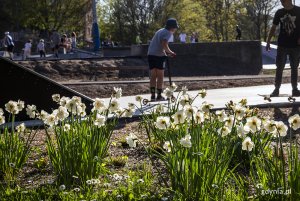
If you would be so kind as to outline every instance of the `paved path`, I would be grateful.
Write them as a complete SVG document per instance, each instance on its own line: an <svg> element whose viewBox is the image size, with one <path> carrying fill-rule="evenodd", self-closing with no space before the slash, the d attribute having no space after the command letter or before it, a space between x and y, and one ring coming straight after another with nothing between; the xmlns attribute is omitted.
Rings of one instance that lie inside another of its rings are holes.
<svg viewBox="0 0 300 201"><path fill-rule="evenodd" d="M274 75L238 75L234 76L216 76L196 77L172 77L172 81L176 82L201 81L209 81L230 80L242 80L257 79L261 79L274 78ZM149 83L149 79L147 78L148 79L136 80L125 80L117 81L119 80L111 81L77 81L72 80L65 82L60 82L60 84L67 85L95 85L118 84L138 84ZM163 82L169 82L169 78L165 77ZM289 77L291 76L286 76Z"/></svg>
<svg viewBox="0 0 300 201"><path fill-rule="evenodd" d="M207 90L207 96L204 100L199 98L196 101L195 105L201 105L202 101L206 101L209 103L213 104L215 109L224 108L226 103L232 100L232 101L237 102L245 98L248 100L248 106L255 106L264 107L271 106L275 104L286 104L293 105L289 102L287 97L282 97L272 98L272 102L270 103L264 100L265 99L257 94L270 94L275 87L271 85L263 85L265 86L243 87L235 88L219 89ZM135 96L131 96L127 97L122 97L120 100L121 107L125 108L131 102L135 103ZM283 84L281 88L281 94L291 94L292 89L290 84ZM189 94L195 97L198 91L190 91ZM144 95L141 95L145 98L149 98L151 96L148 94ZM300 102L300 97L296 99L296 105L299 100ZM110 99L105 99L105 102L108 103Z"/></svg>

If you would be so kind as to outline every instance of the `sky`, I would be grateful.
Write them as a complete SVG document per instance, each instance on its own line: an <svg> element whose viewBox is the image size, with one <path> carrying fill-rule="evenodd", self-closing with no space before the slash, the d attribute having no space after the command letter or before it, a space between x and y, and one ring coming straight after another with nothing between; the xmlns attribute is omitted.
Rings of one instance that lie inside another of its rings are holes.
<svg viewBox="0 0 300 201"><path fill-rule="evenodd" d="M295 0L295 4L295 5L300 6L300 0ZM278 8L282 8L282 6L280 2L279 3ZM294 3L294 0L292 0L293 1ZM281 0L277 0L279 1Z"/></svg>

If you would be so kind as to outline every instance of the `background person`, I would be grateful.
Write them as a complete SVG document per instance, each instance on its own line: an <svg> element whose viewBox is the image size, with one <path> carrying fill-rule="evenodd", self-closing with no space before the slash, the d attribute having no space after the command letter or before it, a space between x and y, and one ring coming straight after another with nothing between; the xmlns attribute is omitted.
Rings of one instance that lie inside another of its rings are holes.
<svg viewBox="0 0 300 201"><path fill-rule="evenodd" d="M41 39L37 46L37 50L39 53L41 58L44 57L46 57L45 48L45 44L43 39Z"/></svg>
<svg viewBox="0 0 300 201"><path fill-rule="evenodd" d="M196 43L196 40L195 33L192 33L190 37L190 42L192 43Z"/></svg>
<svg viewBox="0 0 300 201"><path fill-rule="evenodd" d="M7 51L11 60L13 60L13 51L15 44L14 46L13 38L11 37L9 32L5 32L4 43L5 48L6 46L6 51Z"/></svg>
<svg viewBox="0 0 300 201"><path fill-rule="evenodd" d="M168 42L170 43L174 43L174 34L172 34Z"/></svg>
<svg viewBox="0 0 300 201"><path fill-rule="evenodd" d="M167 22L165 28L163 28L157 31L154 36L149 46L148 53L148 57L149 67L151 71L150 74L150 83L151 101L161 101L165 100L163 96L162 97L164 72L165 62L167 58L167 53L171 56L175 56L176 54L171 50L170 49L168 45L168 42L171 37L179 27L177 22L176 19L171 18ZM157 97L155 97L156 90L157 88Z"/></svg>
<svg viewBox="0 0 300 201"><path fill-rule="evenodd" d="M275 14L273 21L273 25L269 33L266 49L268 52L270 49L270 42L275 33L277 27L280 23L280 31L278 39L278 44L276 62L276 69L275 88L270 96L273 97L279 96L280 89L282 81L282 76L285 65L287 60L287 56L289 56L291 69L291 82L293 90L292 91L292 96L300 97L300 92L298 89L298 70L300 54L300 7L293 5L292 0L281 0L283 8L278 10Z"/></svg>
<svg viewBox="0 0 300 201"><path fill-rule="evenodd" d="M75 32L72 32L71 37L71 47L72 51L75 51L73 50L77 48L77 37Z"/></svg>
<svg viewBox="0 0 300 201"><path fill-rule="evenodd" d="M66 34L63 34L62 39L61 37L60 45L59 46L63 48L63 54L66 54L68 49L68 39Z"/></svg>
<svg viewBox="0 0 300 201"><path fill-rule="evenodd" d="M142 43L140 36L140 35L139 33L136 37L136 43L137 45L141 45Z"/></svg>
<svg viewBox="0 0 300 201"><path fill-rule="evenodd" d="M186 43L187 34L183 32L179 35L179 39L181 43Z"/></svg>
<svg viewBox="0 0 300 201"><path fill-rule="evenodd" d="M237 32L236 40L241 40L242 34L242 32L238 24L236 27L236 34Z"/></svg>
<svg viewBox="0 0 300 201"><path fill-rule="evenodd" d="M56 58L58 58L58 52L60 45L60 36L59 34L55 29L52 33L50 38L52 46L52 50Z"/></svg>
<svg viewBox="0 0 300 201"><path fill-rule="evenodd" d="M24 47L24 51L23 58L25 61L31 54L32 42L33 41L29 40L25 43Z"/></svg>
<svg viewBox="0 0 300 201"><path fill-rule="evenodd" d="M195 43L198 43L199 41L199 33L197 31L195 34Z"/></svg>

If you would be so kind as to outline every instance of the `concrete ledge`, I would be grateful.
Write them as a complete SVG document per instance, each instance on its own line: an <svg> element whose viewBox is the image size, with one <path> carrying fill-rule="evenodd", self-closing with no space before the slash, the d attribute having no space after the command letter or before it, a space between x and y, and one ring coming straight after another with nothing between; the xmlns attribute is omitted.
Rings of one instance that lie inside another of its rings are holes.
<svg viewBox="0 0 300 201"><path fill-rule="evenodd" d="M238 42L205 43L183 44L171 44L170 48L176 52L177 56L170 59L171 70L173 76L209 76L232 75L258 75L262 69L262 56L261 41L240 41ZM147 55L148 45L135 45L131 47L131 56L139 56L146 57Z"/></svg>

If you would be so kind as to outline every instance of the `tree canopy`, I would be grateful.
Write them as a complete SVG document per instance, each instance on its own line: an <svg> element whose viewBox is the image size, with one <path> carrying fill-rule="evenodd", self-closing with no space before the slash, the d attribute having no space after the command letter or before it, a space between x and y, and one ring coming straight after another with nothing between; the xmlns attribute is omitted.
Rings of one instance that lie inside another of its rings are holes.
<svg viewBox="0 0 300 201"><path fill-rule="evenodd" d="M277 0L185 0L102 0L99 5L99 17L102 34L102 38L111 37L113 40L122 42L127 44L134 43L136 35L140 33L143 42L147 42L153 35L156 30L164 26L165 21L172 16L179 20L180 28L179 32L185 32L189 35L193 32L199 33L201 41L228 41L235 40L236 36L236 25L239 25L242 30L243 35L242 39L257 40L265 40L271 23L273 13L278 4Z"/></svg>
<svg viewBox="0 0 300 201"><path fill-rule="evenodd" d="M13 0L0 0L0 17L1 31L9 30L12 31L18 31L21 29L27 28L33 30L42 30L46 31L57 30L68 30L83 31L85 15L90 4L86 3L90 0Z"/></svg>
<svg viewBox="0 0 300 201"><path fill-rule="evenodd" d="M145 44L152 37L156 30L164 26L166 20L171 17L178 19L180 26L179 32L186 32L189 36L194 32L198 33L201 41L230 41L235 39L236 35L236 25L239 25L242 31L242 39L248 40L266 40L267 34L269 30L274 10L278 7L279 1L275 0L167 0L102 0L98 2L98 14L101 33L101 39L110 38L123 44L134 44L137 34ZM91 0L0 0L0 31L4 32L5 30L16 31L26 28L33 30L44 31L49 31L55 29L61 31L71 31L84 32L84 25L85 15L90 8Z"/></svg>

